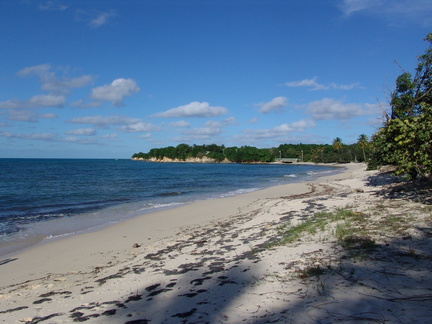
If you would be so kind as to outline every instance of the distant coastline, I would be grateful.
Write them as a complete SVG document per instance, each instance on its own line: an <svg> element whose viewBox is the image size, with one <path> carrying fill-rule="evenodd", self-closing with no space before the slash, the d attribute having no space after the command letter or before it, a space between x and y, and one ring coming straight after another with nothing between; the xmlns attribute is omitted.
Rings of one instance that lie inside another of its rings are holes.
<svg viewBox="0 0 432 324"><path fill-rule="evenodd" d="M255 162L237 162L229 160L225 158L224 160L218 160L204 156L202 157L188 157L184 160L176 158L167 158L169 157L157 158L153 157L148 159L134 157L130 159L133 161L138 161L158 163L210 163L231 164L237 163L246 164L311 164L318 165L317 163L309 162L296 161L286 162L279 161L269 162L253 161Z"/></svg>

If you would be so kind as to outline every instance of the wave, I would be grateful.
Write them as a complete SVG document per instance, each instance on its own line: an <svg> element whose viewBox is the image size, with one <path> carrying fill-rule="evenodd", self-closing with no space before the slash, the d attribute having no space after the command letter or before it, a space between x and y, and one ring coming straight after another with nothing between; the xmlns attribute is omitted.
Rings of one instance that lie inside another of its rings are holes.
<svg viewBox="0 0 432 324"><path fill-rule="evenodd" d="M179 196L187 192L177 191L173 191L175 192L167 192L156 194L155 193L154 197L164 197Z"/></svg>
<svg viewBox="0 0 432 324"><path fill-rule="evenodd" d="M262 188L242 188L244 189L239 189L232 191L226 192L228 193L223 193L219 195L220 198L229 197L243 194L259 190Z"/></svg>

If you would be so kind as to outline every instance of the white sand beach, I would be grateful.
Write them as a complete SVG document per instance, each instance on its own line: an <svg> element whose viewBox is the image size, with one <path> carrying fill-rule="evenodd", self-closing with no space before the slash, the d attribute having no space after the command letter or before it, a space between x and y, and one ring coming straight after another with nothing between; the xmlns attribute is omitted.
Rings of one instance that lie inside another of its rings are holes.
<svg viewBox="0 0 432 324"><path fill-rule="evenodd" d="M405 191L408 185L399 183L387 173L366 170L365 164L346 164L342 173L310 182L278 186L233 197L203 201L134 218L101 230L42 244L0 259L0 322L6 323L294 323L428 323L432 317L432 212L430 190Z"/></svg>

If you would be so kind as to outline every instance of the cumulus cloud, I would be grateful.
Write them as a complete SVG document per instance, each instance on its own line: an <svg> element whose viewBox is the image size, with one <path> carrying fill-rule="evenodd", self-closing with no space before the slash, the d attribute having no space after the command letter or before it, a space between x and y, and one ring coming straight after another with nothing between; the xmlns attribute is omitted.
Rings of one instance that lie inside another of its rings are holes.
<svg viewBox="0 0 432 324"><path fill-rule="evenodd" d="M106 134L99 136L100 138L105 139L115 139L119 136L115 133L111 133L113 134Z"/></svg>
<svg viewBox="0 0 432 324"><path fill-rule="evenodd" d="M52 119L57 118L57 115L51 113L43 114L37 114L32 111L19 109L17 110L12 110L9 112L8 119L14 121L32 122L36 122L40 119Z"/></svg>
<svg viewBox="0 0 432 324"><path fill-rule="evenodd" d="M50 72L51 68L51 65L47 63L46 64L42 64L34 66L32 66L24 68L17 72L17 75L21 77L24 77L30 75L44 75L48 73L52 73Z"/></svg>
<svg viewBox="0 0 432 324"><path fill-rule="evenodd" d="M287 82L286 81L285 86L290 87L302 87L309 88L314 91L319 90L327 90L331 89L338 90L349 90L360 87L359 83L343 84L332 83L328 84L322 84L317 82L317 78L316 76L310 79L305 79L298 81Z"/></svg>
<svg viewBox="0 0 432 324"><path fill-rule="evenodd" d="M260 112L263 113L267 113L275 111L281 111L284 106L285 108L287 101L287 99L288 98L280 96L282 97L276 97L274 98L270 101L261 105Z"/></svg>
<svg viewBox="0 0 432 324"><path fill-rule="evenodd" d="M41 114L37 115L41 118L46 119L54 119L59 117L55 114L51 113L47 113L45 114Z"/></svg>
<svg viewBox="0 0 432 324"><path fill-rule="evenodd" d="M159 130L159 127L150 123L146 123L142 122L138 119L121 116L102 116L99 115L95 116L80 117L74 118L68 121L69 123L78 124L89 124L95 127L100 128L106 128L110 126L117 126L120 131L129 133L138 132L146 132Z"/></svg>
<svg viewBox="0 0 432 324"><path fill-rule="evenodd" d="M205 124L206 127L220 128L226 126L235 124L236 121L234 117L230 117L220 121L207 121Z"/></svg>
<svg viewBox="0 0 432 324"><path fill-rule="evenodd" d="M21 139L36 140L49 141L53 141L55 140L57 136L56 134L48 133L34 133L28 134L18 133L4 132L0 132L0 136L2 137L13 138Z"/></svg>
<svg viewBox="0 0 432 324"><path fill-rule="evenodd" d="M78 124L88 124L93 125L97 127L107 127L113 125L125 125L137 123L139 122L139 120L134 118L131 118L123 116L104 116L96 115L98 116L77 117L70 120L69 119L69 123Z"/></svg>
<svg viewBox="0 0 432 324"><path fill-rule="evenodd" d="M145 132L154 131L159 129L160 128L150 123L138 122L139 123L134 123L122 126L121 128L120 126L120 130L124 132Z"/></svg>
<svg viewBox="0 0 432 324"><path fill-rule="evenodd" d="M132 95L134 93L136 93L140 90L135 81L131 79L118 78L111 82L111 84L98 87L94 88L91 93L91 98L95 100L109 101L115 106L122 106L123 104L124 97Z"/></svg>
<svg viewBox="0 0 432 324"><path fill-rule="evenodd" d="M20 100L15 98L6 101L0 102L0 108L10 109L33 108L55 107L59 108L63 107L65 101L65 97L61 95L49 94L38 95L34 96L27 100Z"/></svg>
<svg viewBox="0 0 432 324"><path fill-rule="evenodd" d="M315 126L315 122L309 119L304 119L299 121L298 121L288 124L282 124L273 128L272 131L279 133L298 132L302 132L306 130Z"/></svg>
<svg viewBox="0 0 432 324"><path fill-rule="evenodd" d="M70 106L81 108L94 108L99 107L103 104L99 101L93 101L85 102L85 101L81 99L70 103Z"/></svg>
<svg viewBox="0 0 432 324"><path fill-rule="evenodd" d="M190 103L186 105L180 106L158 114L154 115L155 117L170 118L175 118L196 117L214 117L222 115L228 113L228 110L226 108L218 106L211 106L206 102L199 102L195 101Z"/></svg>
<svg viewBox="0 0 432 324"><path fill-rule="evenodd" d="M249 129L244 131L245 139L247 138L249 141L254 140L258 140L273 139L285 137L291 133L296 132L303 132L310 128L315 127L315 122L309 119L305 119L291 123L287 123L279 125L269 129L253 129L255 130Z"/></svg>
<svg viewBox="0 0 432 324"><path fill-rule="evenodd" d="M95 135L96 132L95 129L91 128L83 128L81 129L70 130L65 133L68 135L86 136L91 136Z"/></svg>
<svg viewBox="0 0 432 324"><path fill-rule="evenodd" d="M188 122L183 120L179 121L177 121L175 122L169 123L169 126L174 127L178 127L183 128L181 127L187 128L191 126L192 125Z"/></svg>
<svg viewBox="0 0 432 324"><path fill-rule="evenodd" d="M91 138L79 137L75 136L72 136L64 138L64 141L72 143L83 144L98 144L98 143L95 139Z"/></svg>
<svg viewBox="0 0 432 324"><path fill-rule="evenodd" d="M73 88L78 88L86 86L94 82L94 77L90 75L84 75L76 77L70 77L66 75L62 75L60 78L56 75L58 71L67 71L67 68L55 68L48 64L42 64L40 65L32 66L24 68L17 72L17 75L21 77L35 76L39 77L41 84L41 89L57 94L66 94Z"/></svg>
<svg viewBox="0 0 432 324"><path fill-rule="evenodd" d="M341 120L345 120L350 119L354 117L367 115L376 113L378 110L378 105L367 104L345 103L341 101L330 98L324 98L324 99L316 101L311 102L306 105L306 112L312 116L316 120L328 120L332 119Z"/></svg>
<svg viewBox="0 0 432 324"><path fill-rule="evenodd" d="M183 134L189 135L200 136L205 136L207 137L221 133L221 129L220 128L210 127L205 127L201 128L197 128L183 132Z"/></svg>

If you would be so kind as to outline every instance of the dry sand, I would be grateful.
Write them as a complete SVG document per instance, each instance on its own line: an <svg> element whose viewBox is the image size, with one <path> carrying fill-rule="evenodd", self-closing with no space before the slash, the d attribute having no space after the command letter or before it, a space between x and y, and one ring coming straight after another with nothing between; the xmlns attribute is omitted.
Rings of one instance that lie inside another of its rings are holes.
<svg viewBox="0 0 432 324"><path fill-rule="evenodd" d="M234 197L204 201L131 219L99 231L75 236L38 246L0 260L0 323L65 323L76 322L99 323L364 323L428 323L432 317L432 214L430 189L406 191L407 184L397 182L386 173L366 171L364 164L348 164L341 174L307 183L279 186ZM281 244L290 229L315 218L316 229L306 228L294 241ZM348 216L326 221L319 226L315 215L333 215L340 207L351 212Z"/></svg>

